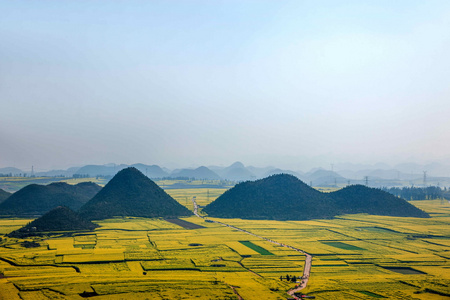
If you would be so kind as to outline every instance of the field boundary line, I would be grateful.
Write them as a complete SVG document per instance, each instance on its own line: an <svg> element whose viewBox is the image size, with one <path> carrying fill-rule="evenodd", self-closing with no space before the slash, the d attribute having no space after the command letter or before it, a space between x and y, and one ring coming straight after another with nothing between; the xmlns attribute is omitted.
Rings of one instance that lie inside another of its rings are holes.
<svg viewBox="0 0 450 300"><path fill-rule="evenodd" d="M301 253L306 256L305 261L303 272L303 277L302 275L301 281L299 285L287 291L287 295L288 294L295 299L303 299L294 294L306 288L310 275L313 256L302 250L298 248L282 243L272 240L268 238L257 235L251 232L232 225L210 219L200 215L198 211L199 206L196 202L196 196L192 196L192 200L194 208L194 214L198 217L206 221L219 224L245 233L264 240L277 245L282 246Z"/></svg>

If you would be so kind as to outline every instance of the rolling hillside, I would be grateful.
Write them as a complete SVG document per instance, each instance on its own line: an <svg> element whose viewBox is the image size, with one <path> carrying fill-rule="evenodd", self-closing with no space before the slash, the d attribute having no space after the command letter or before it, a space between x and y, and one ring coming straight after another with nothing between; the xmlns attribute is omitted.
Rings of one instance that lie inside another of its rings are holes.
<svg viewBox="0 0 450 300"><path fill-rule="evenodd" d="M227 191L213 202L206 206L203 211L212 217L254 219L301 220L330 218L337 215L363 213L375 215L407 217L429 217L429 215L407 202L381 190L359 185L350 186L332 193L322 193L310 187L292 175L282 174L268 177L260 180L241 183Z"/></svg>
<svg viewBox="0 0 450 300"><path fill-rule="evenodd" d="M91 199L97 193L101 190L100 186L91 182L83 182L73 186L63 182L56 182L48 185L31 184L21 189L13 194L0 204L0 215L21 216L31 216L42 215L58 206L66 206L74 210L78 209L85 203Z"/></svg>

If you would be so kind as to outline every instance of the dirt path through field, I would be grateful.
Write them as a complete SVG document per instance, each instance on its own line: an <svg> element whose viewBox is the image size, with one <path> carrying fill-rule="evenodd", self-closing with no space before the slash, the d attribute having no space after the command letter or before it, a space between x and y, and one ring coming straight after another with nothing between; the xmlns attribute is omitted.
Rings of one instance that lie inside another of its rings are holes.
<svg viewBox="0 0 450 300"><path fill-rule="evenodd" d="M287 291L288 294L295 299L301 299L294 294L298 292L305 288L306 288L310 276L312 261L313 256L309 254L302 250L286 244L280 243L270 239L257 235L253 233L237 227L228 224L213 220L207 219L199 214L198 210L198 206L196 202L196 198L195 195L192 199L194 210L194 214L198 217L208 221L209 222L215 223L234 229L238 230L245 233L267 241L277 245L282 246L301 253L306 256L303 274L301 281L299 285Z"/></svg>

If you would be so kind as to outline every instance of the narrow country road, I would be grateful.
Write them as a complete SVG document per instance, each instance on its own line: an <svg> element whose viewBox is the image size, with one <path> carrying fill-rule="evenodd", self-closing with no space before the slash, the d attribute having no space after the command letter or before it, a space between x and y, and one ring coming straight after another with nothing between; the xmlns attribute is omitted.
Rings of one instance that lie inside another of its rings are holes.
<svg viewBox="0 0 450 300"><path fill-rule="evenodd" d="M196 202L196 195L192 199L194 210L194 214L198 217L213 223L221 224L220 225L235 229L245 233L267 241L277 245L279 245L301 253L306 256L303 274L301 281L299 285L287 291L288 294L295 299L302 299L294 294L306 288L310 276L312 260L313 256L309 254L302 250L286 244L280 243L270 239L257 235L253 233L237 227L228 224L213 220L207 219L199 214L198 209L198 205Z"/></svg>

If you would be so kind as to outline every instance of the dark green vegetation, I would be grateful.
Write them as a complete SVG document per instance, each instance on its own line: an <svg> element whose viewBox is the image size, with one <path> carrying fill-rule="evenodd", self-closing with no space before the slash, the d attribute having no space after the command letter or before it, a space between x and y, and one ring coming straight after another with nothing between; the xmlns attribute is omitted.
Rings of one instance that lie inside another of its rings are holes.
<svg viewBox="0 0 450 300"><path fill-rule="evenodd" d="M203 211L214 217L256 219L295 220L320 219L329 218L343 214L365 213L377 215L408 217L429 217L428 214L405 201L378 189L369 188L361 185L353 185L332 193L322 193L310 187L292 175L281 174L272 176L256 181L249 181L238 184L233 188L227 191L213 202L206 206Z"/></svg>
<svg viewBox="0 0 450 300"><path fill-rule="evenodd" d="M365 250L365 249L355 246L346 243L335 241L331 241L325 242L325 241L321 243L334 247L346 250Z"/></svg>
<svg viewBox="0 0 450 300"><path fill-rule="evenodd" d="M425 188L417 187L409 187L397 188L399 187L383 188L382 190L390 193L398 197L400 197L406 200L418 200L437 199L441 199L443 198L450 199L450 191L447 190L447 188L442 189L437 186L430 186Z"/></svg>
<svg viewBox="0 0 450 300"><path fill-rule="evenodd" d="M189 216L193 213L180 204L170 196L162 189L151 180L135 168L131 167L122 170L116 174L106 186L93 198L80 209L80 215L91 220L96 220L110 218L114 216L155 217L160 217L175 218L179 216Z"/></svg>
<svg viewBox="0 0 450 300"><path fill-rule="evenodd" d="M240 241L238 242L253 250L257 252L262 255L274 255L274 254L263 248L255 244L250 241Z"/></svg>
<svg viewBox="0 0 450 300"><path fill-rule="evenodd" d="M382 267L385 269L402 274L415 275L425 274L427 273L408 267Z"/></svg>
<svg viewBox="0 0 450 300"><path fill-rule="evenodd" d="M0 189L0 203L7 199L11 194L12 193L7 192L2 189Z"/></svg>
<svg viewBox="0 0 450 300"><path fill-rule="evenodd" d="M169 222L177 225L182 227L186 229L199 229L206 228L206 227L190 222L176 218L174 219L164 219Z"/></svg>
<svg viewBox="0 0 450 300"><path fill-rule="evenodd" d="M341 207L342 213L348 214L361 213L366 213L374 215L378 215L402 217L416 217L425 218L430 217L427 213L417 208L409 203L405 200L401 199L379 189L371 188L361 185L353 185L329 194L336 202L339 207Z"/></svg>
<svg viewBox="0 0 450 300"><path fill-rule="evenodd" d="M285 174L275 175L256 181L249 181L238 184L233 188L227 191L213 202L206 206L203 211L214 217L257 219L294 220L301 220L313 218L330 218L338 213L338 209L326 195L310 187L294 176Z"/></svg>
<svg viewBox="0 0 450 300"><path fill-rule="evenodd" d="M31 184L21 189L13 194L0 204L0 215L7 216L19 216L21 217L36 216L42 215L58 206L66 206L74 210L78 209L102 189L100 186L91 182L83 182L73 186L63 182L58 182L45 185Z"/></svg>
<svg viewBox="0 0 450 300"><path fill-rule="evenodd" d="M84 219L69 208L62 206L60 206L43 215L43 216L35 220L18 230L11 232L8 236L12 237L23 238L23 237L39 235L45 232L66 231L77 231L92 230L99 226Z"/></svg>
<svg viewBox="0 0 450 300"><path fill-rule="evenodd" d="M369 291L357 291L360 293L364 294L368 296L370 296L374 298L387 298L383 296Z"/></svg>

